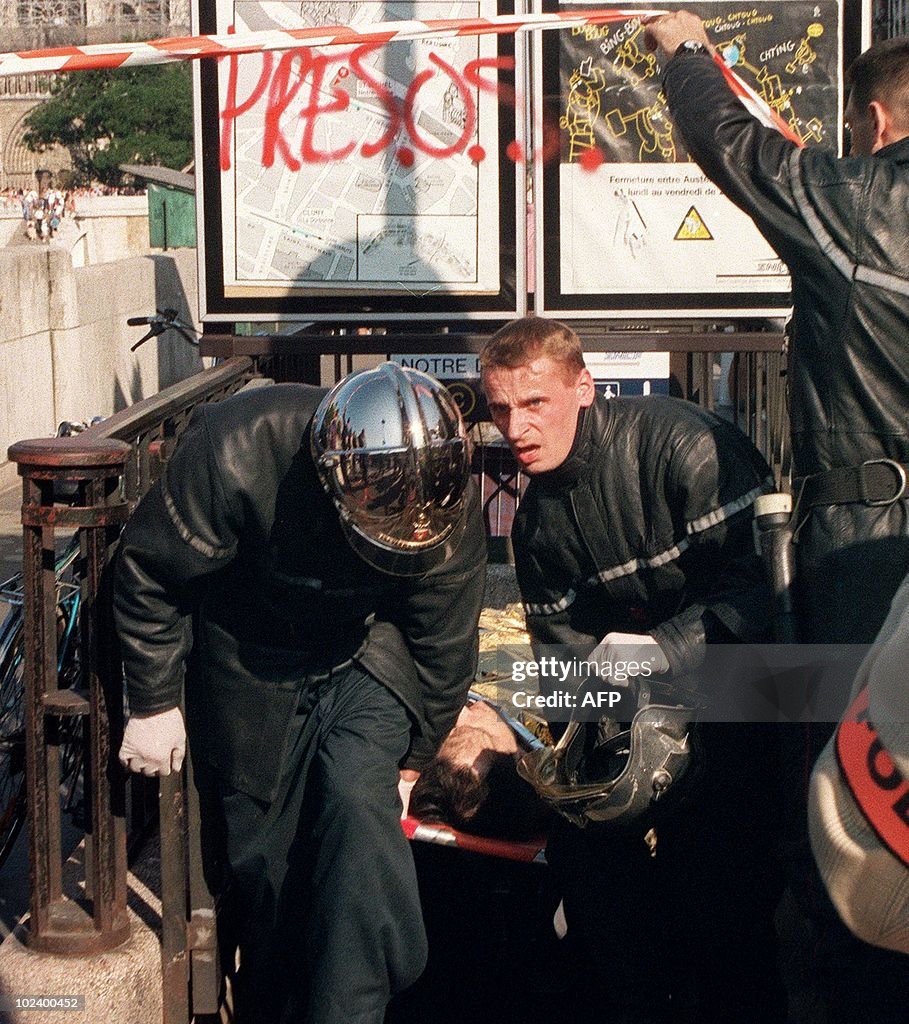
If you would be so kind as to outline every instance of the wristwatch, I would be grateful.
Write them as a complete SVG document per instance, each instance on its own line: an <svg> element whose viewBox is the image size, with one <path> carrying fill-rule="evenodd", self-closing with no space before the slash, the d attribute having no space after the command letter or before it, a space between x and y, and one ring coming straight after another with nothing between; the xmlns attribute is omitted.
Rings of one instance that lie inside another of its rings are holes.
<svg viewBox="0 0 909 1024"><path fill-rule="evenodd" d="M674 54L675 57L685 54L693 55L696 54L705 54L708 52L706 47L700 42L693 40L686 40L678 46Z"/></svg>

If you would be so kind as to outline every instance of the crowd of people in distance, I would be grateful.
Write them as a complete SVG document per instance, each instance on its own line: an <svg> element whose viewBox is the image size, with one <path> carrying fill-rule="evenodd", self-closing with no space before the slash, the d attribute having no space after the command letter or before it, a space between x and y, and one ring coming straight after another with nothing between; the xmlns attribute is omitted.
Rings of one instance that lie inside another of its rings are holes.
<svg viewBox="0 0 909 1024"><path fill-rule="evenodd" d="M145 190L130 186L109 186L96 183L90 186L68 189L49 187L43 189L6 187L0 190L0 211L21 211L26 236L29 240L48 242L54 237L65 217L75 217L79 200L101 196L130 195L143 195Z"/></svg>
<svg viewBox="0 0 909 1024"><path fill-rule="evenodd" d="M40 194L34 189L30 189L22 196L21 205L26 236L31 240L39 240L47 243L55 236L65 215L73 215L75 208L73 198L70 193L54 188L48 188Z"/></svg>

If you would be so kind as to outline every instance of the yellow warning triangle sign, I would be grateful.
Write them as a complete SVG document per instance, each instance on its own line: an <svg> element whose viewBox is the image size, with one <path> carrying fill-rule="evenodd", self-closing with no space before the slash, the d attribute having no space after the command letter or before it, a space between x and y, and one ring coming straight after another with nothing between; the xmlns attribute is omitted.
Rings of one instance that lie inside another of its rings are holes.
<svg viewBox="0 0 909 1024"><path fill-rule="evenodd" d="M713 240L713 237L696 208L692 206L685 216L674 237L675 240Z"/></svg>

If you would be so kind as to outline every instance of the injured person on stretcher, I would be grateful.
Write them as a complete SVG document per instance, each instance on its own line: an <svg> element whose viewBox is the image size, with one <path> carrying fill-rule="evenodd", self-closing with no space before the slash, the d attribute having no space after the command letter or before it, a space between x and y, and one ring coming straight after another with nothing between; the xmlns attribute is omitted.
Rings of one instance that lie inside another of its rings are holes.
<svg viewBox="0 0 909 1024"><path fill-rule="evenodd" d="M465 833L503 839L525 840L539 836L545 832L552 813L536 794L532 786L518 775L516 764L521 755L544 744L529 728L495 703L472 690L468 701L435 757L423 770L412 788L406 813L426 824L444 824Z"/></svg>

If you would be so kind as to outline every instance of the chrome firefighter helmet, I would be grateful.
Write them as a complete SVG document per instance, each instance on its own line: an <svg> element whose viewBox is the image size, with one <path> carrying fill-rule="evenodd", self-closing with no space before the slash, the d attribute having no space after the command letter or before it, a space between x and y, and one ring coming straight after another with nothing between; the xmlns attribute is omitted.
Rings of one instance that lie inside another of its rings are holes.
<svg viewBox="0 0 909 1024"><path fill-rule="evenodd" d="M689 765L691 750L689 733L693 710L687 707L649 703L649 688L645 687L630 725L624 729L608 719L601 723L596 741L591 744L589 731L582 722L572 720L555 746L529 752L518 763L518 772L553 809L578 826L584 827L591 823L633 824L684 775Z"/></svg>
<svg viewBox="0 0 909 1024"><path fill-rule="evenodd" d="M322 483L339 512L345 533L354 550L372 566L394 575L409 576L422 574L444 561L455 548L464 530L464 493L470 477L470 455L465 429L454 399L439 382L427 374L386 361L375 369L357 371L347 376L324 397L314 416L310 446Z"/></svg>

